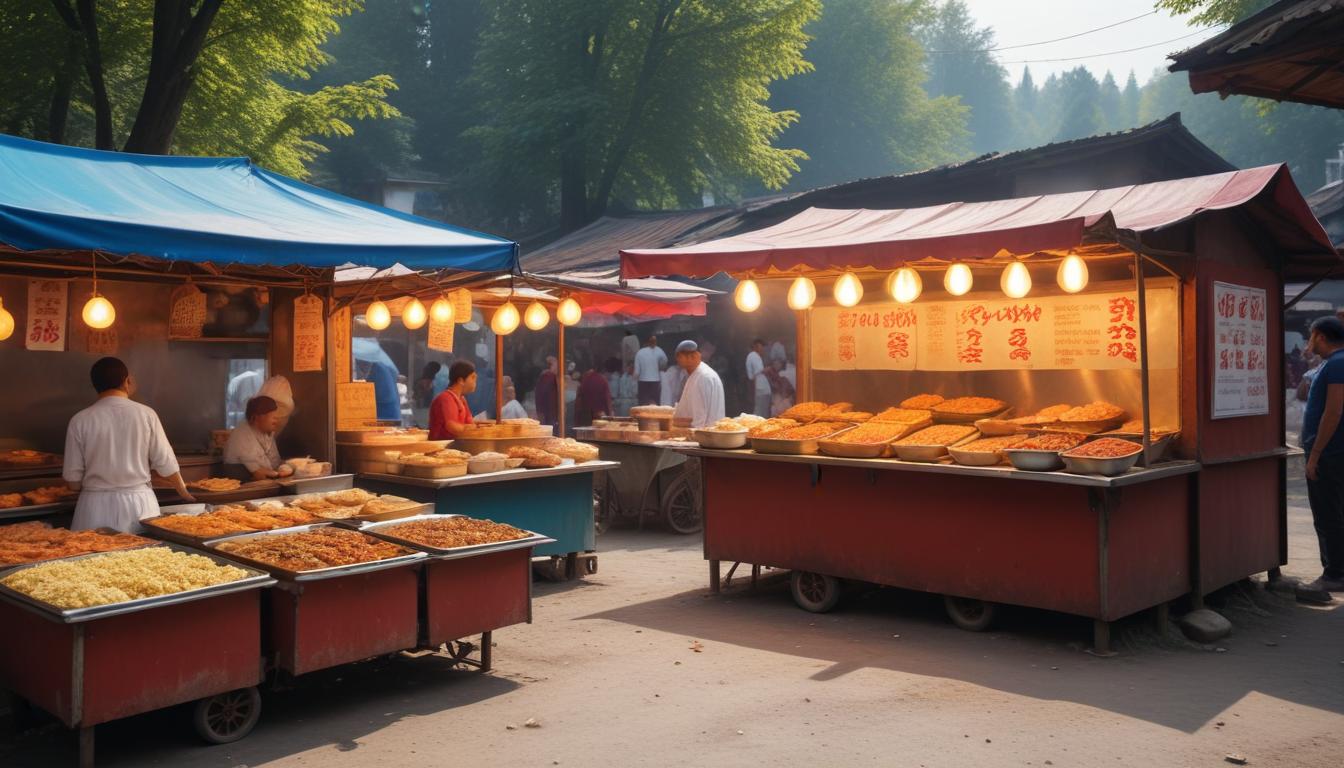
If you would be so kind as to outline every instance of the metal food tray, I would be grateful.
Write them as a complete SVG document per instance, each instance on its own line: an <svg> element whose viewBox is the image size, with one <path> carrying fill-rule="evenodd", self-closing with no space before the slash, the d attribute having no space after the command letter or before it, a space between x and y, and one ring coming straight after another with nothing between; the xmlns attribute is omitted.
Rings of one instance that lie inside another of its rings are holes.
<svg viewBox="0 0 1344 768"><path fill-rule="evenodd" d="M439 520L457 517L467 517L463 515L444 515L432 513L394 520L350 526L357 530L384 540L424 552L432 559L459 559L489 553L534 547L545 544L554 543L555 539L530 531L528 537L507 541L453 548L441 548L384 533L380 529L420 520Z"/></svg>
<svg viewBox="0 0 1344 768"><path fill-rule="evenodd" d="M1001 418L1013 410L1010 406L995 411L972 413L957 413L939 412L936 408L932 409L932 420L936 423L973 425L976 420Z"/></svg>
<svg viewBox="0 0 1344 768"><path fill-rule="evenodd" d="M971 442L981 436L976 430L969 435L950 444L942 444L924 445L916 444L900 445L892 442L892 450L900 460L926 463L937 462L949 454L949 448Z"/></svg>
<svg viewBox="0 0 1344 768"><path fill-rule="evenodd" d="M758 453L797 455L811 455L819 453L819 443L824 440L829 440L838 435L853 429L855 425L851 425L826 435L816 438L802 440L798 439L784 439L765 437L754 437L750 438L752 449Z"/></svg>
<svg viewBox="0 0 1344 768"><path fill-rule="evenodd" d="M748 430L744 429L740 431L731 432L703 429L694 429L693 438L701 447L716 449L736 449L745 447L749 439Z"/></svg>
<svg viewBox="0 0 1344 768"><path fill-rule="evenodd" d="M228 491L207 491L194 488L188 483L187 491L199 502L213 504L246 501L267 497L274 492L280 489L279 483L273 480L244 482L239 488Z"/></svg>
<svg viewBox="0 0 1344 768"><path fill-rule="evenodd" d="M15 517L28 517L63 511L73 510L79 495L71 495L67 500L38 505L23 505L16 507L0 509L0 519ZM22 493L34 490L38 488L64 484L64 480L59 476L31 477L0 481L0 494Z"/></svg>
<svg viewBox="0 0 1344 768"><path fill-rule="evenodd" d="M296 582L314 581L373 572L403 566L426 557L426 552L420 551L381 560L302 571L293 571L268 563L240 556L218 549L219 545L244 539L306 532L319 528L335 526L337 521L331 521L269 531L217 538L204 542L205 547L222 557L265 571L282 580ZM353 526L338 526L350 531Z"/></svg>
<svg viewBox="0 0 1344 768"><path fill-rule="evenodd" d="M113 552L119 552L161 545L161 541L149 538L145 543L99 552L90 552L77 555L68 555L52 557L20 563L8 563L0 562L0 572L6 571L10 569L50 562L54 560L75 558L93 554L107 554ZM106 527L101 527L93 530L98 533L106 535L115 535L122 532Z"/></svg>
<svg viewBox="0 0 1344 768"><path fill-rule="evenodd" d="M172 550L206 557L218 564L241 568L250 575L237 581L170 594L105 605L74 609L63 609L14 590L0 583L0 599L4 599L48 618L68 624L76 623L136 612L274 585L277 581L265 571L211 553L173 544L159 544ZM8 575L52 561L40 563L24 564L7 571ZM81 555L65 559L74 560L116 553L112 552Z"/></svg>
<svg viewBox="0 0 1344 768"><path fill-rule="evenodd" d="M1052 471L1061 469L1065 466L1059 451L1035 449L1007 448L1004 453L1013 467L1019 470L1028 471Z"/></svg>

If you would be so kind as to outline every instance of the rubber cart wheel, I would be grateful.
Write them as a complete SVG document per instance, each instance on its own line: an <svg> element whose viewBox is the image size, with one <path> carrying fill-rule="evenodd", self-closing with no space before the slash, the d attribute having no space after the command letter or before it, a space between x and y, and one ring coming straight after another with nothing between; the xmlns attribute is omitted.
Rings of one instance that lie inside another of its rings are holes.
<svg viewBox="0 0 1344 768"><path fill-rule="evenodd" d="M237 741L248 735L258 722L261 711L261 697L256 687L249 687L198 700L195 705L193 715L193 725L198 735L205 741L212 744L224 744Z"/></svg>
<svg viewBox="0 0 1344 768"><path fill-rule="evenodd" d="M673 532L684 535L697 533L703 530L703 518L699 495L695 486L687 475L683 474L672 480L662 497L661 509L667 525Z"/></svg>
<svg viewBox="0 0 1344 768"><path fill-rule="evenodd" d="M796 604L804 610L815 613L826 613L835 608L841 598L841 586L839 580L832 576L803 571L793 571L791 575L791 593Z"/></svg>
<svg viewBox="0 0 1344 768"><path fill-rule="evenodd" d="M975 599L949 596L944 596L945 610L953 623L961 629L974 632L986 631L993 623L996 618L998 606L994 603Z"/></svg>

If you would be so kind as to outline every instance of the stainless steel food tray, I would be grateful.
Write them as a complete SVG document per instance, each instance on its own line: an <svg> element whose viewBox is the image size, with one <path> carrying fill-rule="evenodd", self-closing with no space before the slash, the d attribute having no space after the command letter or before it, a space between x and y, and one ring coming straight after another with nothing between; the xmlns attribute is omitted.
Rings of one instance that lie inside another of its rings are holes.
<svg viewBox="0 0 1344 768"><path fill-rule="evenodd" d="M794 455L811 455L819 453L819 443L824 440L831 440L836 436L855 428L851 425L824 436L816 438L803 440L795 439L782 439L766 437L751 437L750 442L753 450L759 453Z"/></svg>
<svg viewBox="0 0 1344 768"><path fill-rule="evenodd" d="M305 532L335 525L334 521L234 536L224 537L204 542L204 546L224 558L242 563L267 572L282 580L296 582L313 581L372 572L404 566L426 557L426 552L416 551L403 555L376 561L302 571L293 571L271 564L232 554L217 547L221 544L247 539ZM350 530L351 526L337 526Z"/></svg>
<svg viewBox="0 0 1344 768"><path fill-rule="evenodd" d="M54 620L69 624L88 621L204 599L211 597L272 586L278 582L264 571L212 553L174 544L160 544L172 550L207 557L218 564L238 567L249 574L245 578L231 582L177 593L79 609L63 609L19 592L0 584L0 598ZM25 564L6 571L6 576L22 570L53 562L45 561L39 563ZM93 553L65 559L74 560L100 556L114 553Z"/></svg>
<svg viewBox="0 0 1344 768"><path fill-rule="evenodd" d="M148 539L144 543L112 550L107 550L103 552L90 552L83 555L69 555L53 557L21 563L6 563L0 562L0 573L12 569L49 562L53 560L66 559L94 554L103 554L126 551L161 545L160 540ZM106 535L115 535L121 532L111 528L101 527L93 530L98 533Z"/></svg>
<svg viewBox="0 0 1344 768"><path fill-rule="evenodd" d="M390 542L425 552L433 559L459 559L489 553L528 548L550 543L554 543L554 539L529 531L529 536L521 539L455 548L440 548L406 539L382 532L385 528L418 520L441 519L465 516L457 515L422 514L412 517L380 522L364 523L357 526L348 526Z"/></svg>

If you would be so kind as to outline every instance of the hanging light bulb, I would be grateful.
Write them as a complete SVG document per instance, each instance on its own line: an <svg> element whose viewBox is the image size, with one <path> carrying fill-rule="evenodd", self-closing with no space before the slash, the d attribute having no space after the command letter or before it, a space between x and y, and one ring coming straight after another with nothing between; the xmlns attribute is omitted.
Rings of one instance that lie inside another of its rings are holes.
<svg viewBox="0 0 1344 768"><path fill-rule="evenodd" d="M1014 299L1020 299L1028 294L1032 286L1031 276L1025 264L1019 261L1013 261L1004 270L1001 277L1001 288L1005 295Z"/></svg>
<svg viewBox="0 0 1344 768"><path fill-rule="evenodd" d="M454 309L452 303L445 296L441 296L431 304L429 311L429 315L432 320L439 324L445 324L453 322L454 318Z"/></svg>
<svg viewBox="0 0 1344 768"><path fill-rule="evenodd" d="M548 324L550 320L550 316L546 308L539 301L533 300L524 312L523 321L527 328L534 331L538 331L544 329Z"/></svg>
<svg viewBox="0 0 1344 768"><path fill-rule="evenodd" d="M15 328L15 323L13 315L3 307L3 300L0 300L0 341L8 339L12 334Z"/></svg>
<svg viewBox="0 0 1344 768"><path fill-rule="evenodd" d="M790 309L801 311L810 308L816 300L816 290L813 281L806 277L800 276L793 281L788 292L787 302Z"/></svg>
<svg viewBox="0 0 1344 768"><path fill-rule="evenodd" d="M402 319L403 323L407 329L414 330L421 328L427 322L428 316L426 308L418 298L412 297L410 301L404 308L402 312Z"/></svg>
<svg viewBox="0 0 1344 768"><path fill-rule="evenodd" d="M916 300L922 292L922 279L915 269L908 267L902 267L892 274L887 280L887 289L892 298L903 304L908 304Z"/></svg>
<svg viewBox="0 0 1344 768"><path fill-rule="evenodd" d="M836 282L834 288L834 296L837 303L844 307L853 307L859 303L863 295L863 286L858 277L852 272L846 271Z"/></svg>
<svg viewBox="0 0 1344 768"><path fill-rule="evenodd" d="M946 291L953 296L962 296L969 292L973 285L973 275L971 269L965 263L957 262L950 265L945 272L943 283Z"/></svg>
<svg viewBox="0 0 1344 768"><path fill-rule="evenodd" d="M114 323L116 315L114 306L104 297L95 293L84 306L82 312L82 320L91 328L101 330L109 327Z"/></svg>
<svg viewBox="0 0 1344 768"><path fill-rule="evenodd" d="M761 303L761 297L758 285L751 278L740 281L734 293L734 301L739 310L750 313L758 309Z"/></svg>
<svg viewBox="0 0 1344 768"><path fill-rule="evenodd" d="M579 304L575 299L567 297L560 302L556 313L557 319L563 326L573 326L580 322L582 315L582 310Z"/></svg>
<svg viewBox="0 0 1344 768"><path fill-rule="evenodd" d="M375 300L368 308L365 313L365 320L369 328L378 331L385 329L390 325L391 319L390 312L386 304L380 300Z"/></svg>
<svg viewBox="0 0 1344 768"><path fill-rule="evenodd" d="M1089 277L1088 268L1084 260L1076 254L1070 253L1061 263L1057 271L1057 281L1061 289L1069 293L1077 293L1087 286Z"/></svg>
<svg viewBox="0 0 1344 768"><path fill-rule="evenodd" d="M498 335L509 335L517 329L520 319L519 311L512 301L507 301L494 312L491 321L491 329Z"/></svg>

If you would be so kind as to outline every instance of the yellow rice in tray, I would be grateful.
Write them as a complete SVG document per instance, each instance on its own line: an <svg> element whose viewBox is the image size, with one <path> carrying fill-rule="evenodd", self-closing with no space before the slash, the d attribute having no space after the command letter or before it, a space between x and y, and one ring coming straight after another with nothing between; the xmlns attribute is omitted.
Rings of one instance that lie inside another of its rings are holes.
<svg viewBox="0 0 1344 768"><path fill-rule="evenodd" d="M141 549L110 553L74 560L54 561L12 573L0 579L0 584L41 601L66 610L113 604L144 598L168 595L240 580L248 576L247 572L237 567L220 565L207 557L179 552L163 547Z"/></svg>

